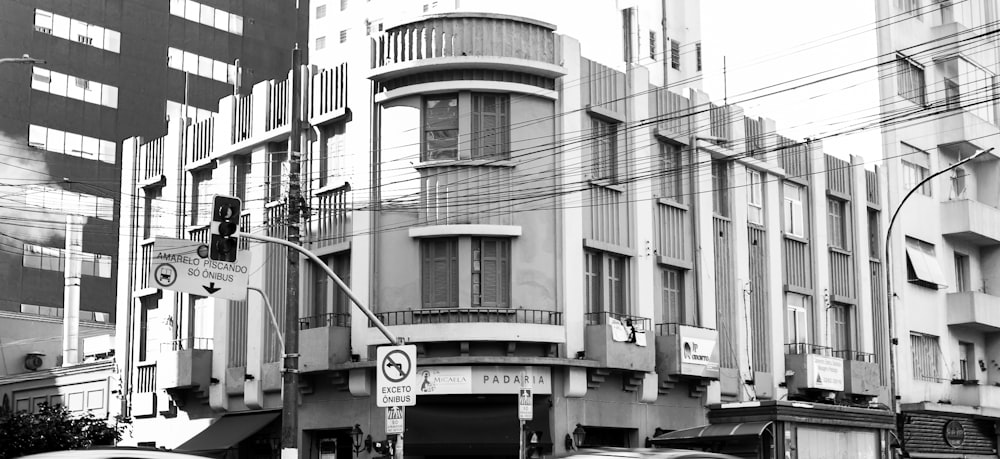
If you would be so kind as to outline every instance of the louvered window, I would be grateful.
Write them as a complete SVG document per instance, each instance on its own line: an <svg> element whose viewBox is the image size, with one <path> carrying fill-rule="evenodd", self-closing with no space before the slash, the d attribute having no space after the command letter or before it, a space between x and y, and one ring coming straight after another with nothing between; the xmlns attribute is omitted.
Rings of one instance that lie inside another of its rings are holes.
<svg viewBox="0 0 1000 459"><path fill-rule="evenodd" d="M421 242L423 266L422 273L422 300L424 308L458 307L458 269L457 256L458 248L457 239L439 238L441 239L426 239Z"/></svg>
<svg viewBox="0 0 1000 459"><path fill-rule="evenodd" d="M508 120L509 98L506 94L472 94L472 159L507 159L509 152L509 124Z"/></svg>
<svg viewBox="0 0 1000 459"><path fill-rule="evenodd" d="M509 241L505 239L483 238L473 238L472 243L472 305L487 307L509 307L510 285L509 250Z"/></svg>

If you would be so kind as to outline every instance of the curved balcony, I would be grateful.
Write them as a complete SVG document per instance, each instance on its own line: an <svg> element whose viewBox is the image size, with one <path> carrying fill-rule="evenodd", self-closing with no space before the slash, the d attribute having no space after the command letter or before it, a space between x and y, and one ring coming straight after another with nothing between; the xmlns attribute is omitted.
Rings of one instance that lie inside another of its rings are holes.
<svg viewBox="0 0 1000 459"><path fill-rule="evenodd" d="M382 35L372 40L372 79L384 81L425 72L465 69L489 69L516 72L556 79L566 73L557 60L558 51L554 25L526 18L495 14L471 13L447 13L431 16L390 28Z"/></svg>
<svg viewBox="0 0 1000 459"><path fill-rule="evenodd" d="M565 343L562 312L539 309L511 308L475 308L432 308L412 309L375 313L377 317L398 336L405 336L410 343L453 341L500 341L558 343ZM369 321L370 331L375 325Z"/></svg>

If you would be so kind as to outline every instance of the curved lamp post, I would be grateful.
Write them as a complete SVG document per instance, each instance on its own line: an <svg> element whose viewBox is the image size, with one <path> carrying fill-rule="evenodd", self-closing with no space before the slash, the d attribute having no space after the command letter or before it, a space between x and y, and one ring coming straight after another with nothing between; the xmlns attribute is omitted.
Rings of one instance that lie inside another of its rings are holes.
<svg viewBox="0 0 1000 459"><path fill-rule="evenodd" d="M891 407L894 414L898 413L898 401L895 362L895 347L898 343L898 339L895 335L894 313L892 289L892 276L890 252L890 238L893 225L904 203L926 183L938 176L962 165L974 159L983 154L991 152L994 148L990 148L986 150L981 150L967 158L961 160L927 177L915 185L902 199L896 207L890 219L886 232L885 240L886 292L886 299L889 342L890 386Z"/></svg>

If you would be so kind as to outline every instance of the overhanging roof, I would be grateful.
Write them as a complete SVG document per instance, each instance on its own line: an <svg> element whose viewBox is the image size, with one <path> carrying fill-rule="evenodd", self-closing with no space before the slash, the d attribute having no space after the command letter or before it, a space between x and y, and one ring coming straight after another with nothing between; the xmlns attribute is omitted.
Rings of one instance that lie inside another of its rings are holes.
<svg viewBox="0 0 1000 459"><path fill-rule="evenodd" d="M770 421L760 421L756 422L712 424L688 429L679 430L662 434L652 439L653 444L668 444L674 442L690 442L702 439L709 440L713 439L718 440L744 440L748 437L758 437L773 423Z"/></svg>
<svg viewBox="0 0 1000 459"><path fill-rule="evenodd" d="M204 430L176 448L175 451L182 452L206 452L230 449L244 439L257 432L281 415L279 410L269 410L225 415Z"/></svg>

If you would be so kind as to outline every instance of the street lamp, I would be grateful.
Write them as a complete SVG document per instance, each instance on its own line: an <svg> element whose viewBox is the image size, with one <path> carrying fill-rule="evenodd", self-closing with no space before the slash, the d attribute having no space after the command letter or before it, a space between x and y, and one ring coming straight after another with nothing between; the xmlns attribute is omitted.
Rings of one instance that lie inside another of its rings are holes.
<svg viewBox="0 0 1000 459"><path fill-rule="evenodd" d="M586 433L582 426L578 423L575 428L572 432L572 437L576 449L582 447L586 437Z"/></svg>
<svg viewBox="0 0 1000 459"><path fill-rule="evenodd" d="M28 54L24 54L22 57L16 58L0 58L0 64L14 63L19 64L44 64L47 62L42 59L31 58Z"/></svg>
<svg viewBox="0 0 1000 459"><path fill-rule="evenodd" d="M364 434L359 424L355 424L351 432L353 443L353 451L357 457L361 451L371 452L372 446L372 439L370 434L365 438L363 440Z"/></svg>
<svg viewBox="0 0 1000 459"><path fill-rule="evenodd" d="M969 157L961 160L927 177L915 185L902 199L896 207L891 217L886 231L885 242L886 290L886 299L889 340L890 388L891 406L894 414L898 412L897 388L895 364L895 345L898 345L898 339L895 335L894 314L892 288L892 276L890 252L890 238L893 225L904 203L926 183L938 176L962 165L974 159L983 154L991 152L994 148L980 150Z"/></svg>

